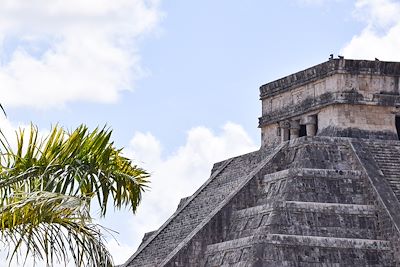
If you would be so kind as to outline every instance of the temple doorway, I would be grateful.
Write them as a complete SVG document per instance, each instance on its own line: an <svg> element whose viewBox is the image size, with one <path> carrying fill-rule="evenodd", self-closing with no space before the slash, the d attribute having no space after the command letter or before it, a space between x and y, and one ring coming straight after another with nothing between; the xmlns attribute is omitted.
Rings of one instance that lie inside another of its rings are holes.
<svg viewBox="0 0 400 267"><path fill-rule="evenodd" d="M308 135L307 134L306 129L306 125L300 125L299 136L300 137Z"/></svg>

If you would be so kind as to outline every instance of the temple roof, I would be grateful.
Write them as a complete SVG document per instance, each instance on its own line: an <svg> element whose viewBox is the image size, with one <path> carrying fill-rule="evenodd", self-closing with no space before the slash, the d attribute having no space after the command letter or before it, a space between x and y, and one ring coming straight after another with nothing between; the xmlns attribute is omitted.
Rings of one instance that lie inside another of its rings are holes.
<svg viewBox="0 0 400 267"><path fill-rule="evenodd" d="M297 87L317 80L337 73L365 74L374 75L383 75L400 76L400 62L393 62L374 60L376 61L345 59L342 58L338 59L333 59L287 76L260 86L260 98L262 99L273 96L292 89L293 87Z"/></svg>

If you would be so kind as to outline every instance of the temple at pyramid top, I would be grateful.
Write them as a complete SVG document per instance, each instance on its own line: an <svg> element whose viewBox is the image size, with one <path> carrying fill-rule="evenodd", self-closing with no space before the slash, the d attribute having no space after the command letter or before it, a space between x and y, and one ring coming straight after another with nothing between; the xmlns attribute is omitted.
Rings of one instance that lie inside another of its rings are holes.
<svg viewBox="0 0 400 267"><path fill-rule="evenodd" d="M326 136L366 138L373 139L398 139L400 126L400 101L400 85L399 81L400 73L400 62L394 62L358 60L351 60L340 57L332 58L328 61L261 86L260 91L260 98L262 102L262 115L259 119L259 127L262 133L262 146L274 146L284 141L304 136Z"/></svg>

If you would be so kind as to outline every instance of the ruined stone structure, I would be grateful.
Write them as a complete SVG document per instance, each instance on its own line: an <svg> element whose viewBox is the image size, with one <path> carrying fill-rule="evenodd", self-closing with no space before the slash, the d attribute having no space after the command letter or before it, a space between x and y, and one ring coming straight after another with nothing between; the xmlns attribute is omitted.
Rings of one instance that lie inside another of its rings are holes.
<svg viewBox="0 0 400 267"><path fill-rule="evenodd" d="M260 150L214 164L210 178L191 196L182 199L177 210L159 229L145 235L142 243L136 252L123 266L312 266L400 266L400 143L399 139L400 117L400 62L349 60L340 57L261 86L262 116L259 120L262 136L262 145Z"/></svg>

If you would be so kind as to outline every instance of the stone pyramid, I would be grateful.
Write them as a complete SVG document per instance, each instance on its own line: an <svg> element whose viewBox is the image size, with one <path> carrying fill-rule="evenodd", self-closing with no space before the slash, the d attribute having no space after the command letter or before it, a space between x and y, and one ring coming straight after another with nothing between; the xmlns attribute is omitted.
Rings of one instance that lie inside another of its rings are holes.
<svg viewBox="0 0 400 267"><path fill-rule="evenodd" d="M214 164L210 177L192 196L182 199L177 210L158 230L146 234L138 250L121 266L247 266L400 266L400 143L399 139L400 117L400 63L362 60L348 60L340 57L264 85L260 88L263 111L258 123L262 133L262 147L257 151Z"/></svg>

